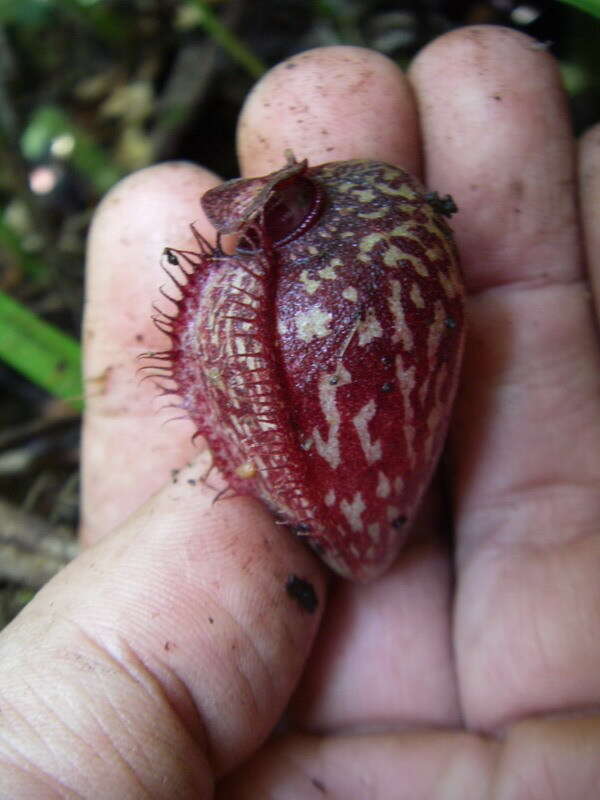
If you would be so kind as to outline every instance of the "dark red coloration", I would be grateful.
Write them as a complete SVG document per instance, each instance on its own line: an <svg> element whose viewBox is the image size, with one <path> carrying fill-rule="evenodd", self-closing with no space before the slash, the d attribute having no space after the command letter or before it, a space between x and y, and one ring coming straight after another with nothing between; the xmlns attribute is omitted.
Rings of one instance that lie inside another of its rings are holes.
<svg viewBox="0 0 600 800"><path fill-rule="evenodd" d="M284 169L263 178L232 181L210 191L201 199L205 212L220 233L239 233L239 248L231 255L196 236L200 252L166 250L168 263L178 262L183 272L174 316L158 315L156 324L171 337L171 349L156 355L200 433L205 436L218 466L235 492L257 496L284 522L306 539L328 564L345 577L364 580L381 573L391 563L402 544L437 461L444 440L458 378L464 339L464 296L456 252L445 216L451 209L451 199L428 195L418 181L396 167L373 161L336 162L312 168L290 159Z"/></svg>

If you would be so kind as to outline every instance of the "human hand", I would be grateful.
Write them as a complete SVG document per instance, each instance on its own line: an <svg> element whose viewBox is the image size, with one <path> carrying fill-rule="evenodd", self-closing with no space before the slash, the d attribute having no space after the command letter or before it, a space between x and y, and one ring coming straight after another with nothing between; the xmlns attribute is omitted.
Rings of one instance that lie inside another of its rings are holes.
<svg viewBox="0 0 600 800"><path fill-rule="evenodd" d="M160 428L152 386L136 381L135 355L164 346L147 313L162 280L157 256L166 244L187 248L187 224L198 212L197 198L218 179L191 164L162 165L131 176L112 191L98 211L90 241L86 343L89 398L85 443L85 538L92 546L40 592L0 639L0 797L187 798L353 798L519 800L530 797L586 800L600 795L600 583L600 380L594 303L582 275L584 224L590 276L596 282L599 264L600 131L592 131L581 145L581 213L578 217L572 142L555 64L531 39L500 28L466 28L443 37L422 51L407 80L379 55L346 47L303 53L269 73L248 100L239 126L239 152L245 174L264 174L279 166L286 147L313 163L356 157L380 158L424 174L427 186L455 196L461 211L453 220L470 295L467 357L448 450L448 471L453 501L454 562L449 555L450 518L437 492L431 491L412 542L386 577L362 587L330 579L310 553L249 498L213 503L215 491L199 480L210 462L190 444L193 431L186 421ZM284 590L290 573L312 583L320 603L314 614L305 612ZM267 739L287 706L290 733ZM195 457L194 463L171 477L170 472Z"/></svg>

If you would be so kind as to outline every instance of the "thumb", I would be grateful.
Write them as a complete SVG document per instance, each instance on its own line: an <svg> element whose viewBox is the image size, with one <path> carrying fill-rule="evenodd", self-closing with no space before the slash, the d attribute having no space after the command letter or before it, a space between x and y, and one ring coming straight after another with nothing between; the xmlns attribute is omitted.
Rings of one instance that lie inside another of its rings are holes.
<svg viewBox="0 0 600 800"><path fill-rule="evenodd" d="M210 792L214 779L230 770L257 748L277 722L300 675L318 626L324 595L323 573L313 557L254 501L241 497L214 503L215 493L199 477L205 467L199 462L183 471L114 533L84 553L54 578L0 636L0 783L10 796L201 797Z"/></svg>

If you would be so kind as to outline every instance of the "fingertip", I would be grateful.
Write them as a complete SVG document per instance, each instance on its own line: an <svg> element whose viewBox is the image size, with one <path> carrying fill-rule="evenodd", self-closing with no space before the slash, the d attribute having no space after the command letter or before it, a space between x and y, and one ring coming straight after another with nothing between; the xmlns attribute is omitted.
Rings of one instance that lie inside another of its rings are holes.
<svg viewBox="0 0 600 800"><path fill-rule="evenodd" d="M165 246L188 247L193 241L189 228L190 221L198 218L198 227L210 236L210 228L200 209L199 198L205 191L218 183L219 179L210 171L186 162L169 162L146 168L125 177L109 191L95 212L88 239L86 273L86 309L84 325L85 360L88 374L93 375L106 368L107 355L154 346L154 340L161 343L162 339L150 321L151 304L157 299L158 286L165 281L161 258Z"/></svg>
<svg viewBox="0 0 600 800"><path fill-rule="evenodd" d="M555 59L530 36L498 26L472 26L450 32L428 45L415 60L409 73L418 103L422 131L426 184L454 197L461 212L453 220L468 285L474 289L531 276L536 277L551 263L564 280L572 276L572 261L557 257L558 251L573 248L573 168L572 157L573 143L565 94Z"/></svg>
<svg viewBox="0 0 600 800"><path fill-rule="evenodd" d="M466 64L470 66L478 65L478 76L488 73L493 78L490 59L494 59L499 54L537 62L541 60L553 65L554 59L549 53L547 44L539 41L523 32L499 25L474 24L458 28L443 34L429 42L415 57L410 66L409 74L413 75L423 69L428 69L431 63L440 69L444 67L450 70L463 69Z"/></svg>
<svg viewBox="0 0 600 800"><path fill-rule="evenodd" d="M313 49L292 57L271 70L256 86L244 105L238 129L238 151L243 174L265 174L281 166L285 149L292 149L298 158L307 158L312 165L328 161L369 157L400 164L410 171L417 172L419 164L419 143L414 104L408 82L394 62L377 52L353 46L336 46Z"/></svg>
<svg viewBox="0 0 600 800"><path fill-rule="evenodd" d="M158 275L160 271L160 254L166 243L188 239L188 223L201 215L198 199L207 190L219 182L218 177L208 170L186 162L167 162L142 169L123 178L105 196L95 212L88 241L87 286L88 301L96 305L105 303L109 309L119 302L119 296L106 294L117 285L128 292L148 292L147 285L150 274ZM143 281L134 280L137 274Z"/></svg>
<svg viewBox="0 0 600 800"><path fill-rule="evenodd" d="M423 128L425 153L431 157L435 164L443 158L452 168L454 157L462 157L466 163L478 164L482 157L489 157L503 136L511 147L527 135L538 134L543 126L564 122L563 118L557 119L558 105L565 111L564 94L557 63L545 46L526 34L500 26L488 25L472 25L449 32L432 41L417 55L411 65L408 76L414 88Z"/></svg>
<svg viewBox="0 0 600 800"><path fill-rule="evenodd" d="M448 171L453 170L455 162L462 158L466 165L478 165L483 158L489 161L502 138L508 147L518 146L525 137L539 134L541 128L557 122L557 105L564 105L564 93L556 61L543 45L524 33L500 26L486 25L472 25L449 32L432 41L414 59L408 74L414 88L422 125L426 162L431 161L430 168L437 169L438 162L448 164Z"/></svg>

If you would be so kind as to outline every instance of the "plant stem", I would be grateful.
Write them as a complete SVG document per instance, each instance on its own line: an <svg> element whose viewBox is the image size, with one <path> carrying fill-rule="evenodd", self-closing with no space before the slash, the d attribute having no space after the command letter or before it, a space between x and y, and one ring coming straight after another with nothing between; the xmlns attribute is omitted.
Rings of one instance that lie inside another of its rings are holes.
<svg viewBox="0 0 600 800"><path fill-rule="evenodd" d="M258 57L226 27L219 20L210 9L204 0L189 0L190 4L194 6L200 13L200 23L214 40L223 47L234 60L246 69L253 78L259 78L266 72L266 67Z"/></svg>

